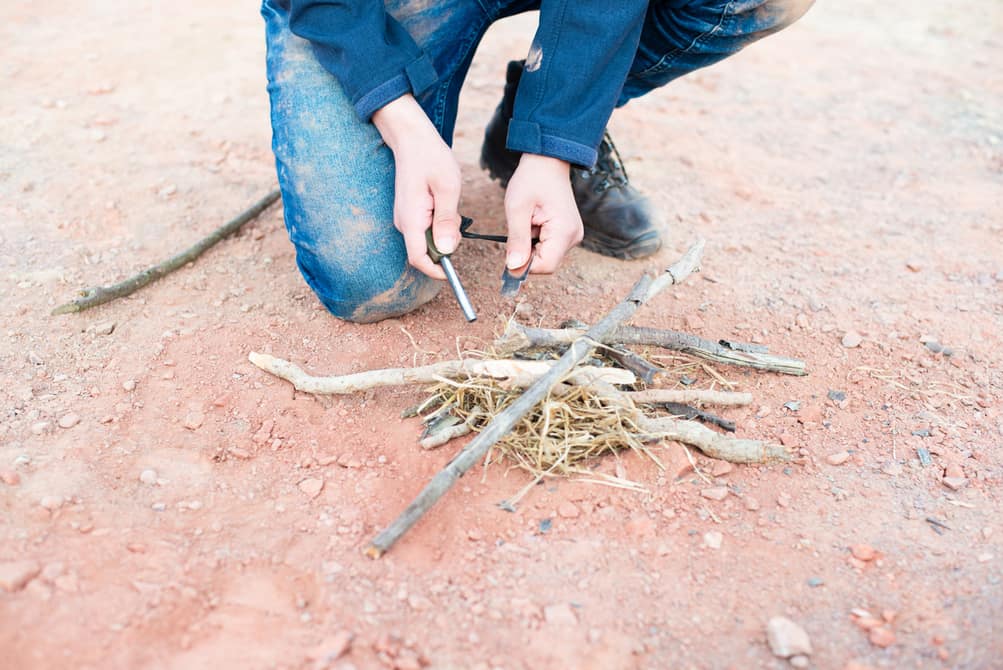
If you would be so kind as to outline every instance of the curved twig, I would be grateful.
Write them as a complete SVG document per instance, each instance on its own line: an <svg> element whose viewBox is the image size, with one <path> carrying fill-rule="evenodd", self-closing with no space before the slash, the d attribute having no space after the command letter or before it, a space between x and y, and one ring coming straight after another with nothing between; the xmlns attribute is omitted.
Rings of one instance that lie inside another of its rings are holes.
<svg viewBox="0 0 1003 670"><path fill-rule="evenodd" d="M222 240L238 231L243 225L257 217L272 204L280 198L280 191L275 189L249 208L188 248L166 260L116 284L89 288L79 292L79 297L52 310L51 315L58 315L79 312L128 295L195 260L207 250Z"/></svg>

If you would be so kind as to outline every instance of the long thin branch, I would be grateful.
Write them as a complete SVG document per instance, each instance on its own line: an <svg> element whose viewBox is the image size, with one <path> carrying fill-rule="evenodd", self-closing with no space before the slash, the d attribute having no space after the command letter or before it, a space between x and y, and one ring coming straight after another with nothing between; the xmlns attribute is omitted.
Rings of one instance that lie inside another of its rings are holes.
<svg viewBox="0 0 1003 670"><path fill-rule="evenodd" d="M79 312L128 295L195 260L207 250L222 240L238 231L243 225L257 217L280 197L280 191L276 189L269 193L255 204L190 247L160 263L116 284L89 288L79 292L79 297L54 309L50 314L55 315Z"/></svg>
<svg viewBox="0 0 1003 670"><path fill-rule="evenodd" d="M508 387L521 388L529 386L541 376L551 370L553 362L547 361L472 359L450 360L419 367L378 369L338 376L320 377L310 375L292 362L269 355L251 351L248 357L251 363L263 370L292 383L297 390L317 394L348 394L379 387L438 382L443 378L488 377L504 380ZM637 378L630 371L611 367L582 366L575 369L567 378L570 383L587 385L597 380L619 385L634 384Z"/></svg>
<svg viewBox="0 0 1003 670"><path fill-rule="evenodd" d="M799 360L760 352L735 349L688 333L670 330L629 326L624 325L618 328L604 340L604 344L615 345L639 345L656 346L670 350L685 352L710 361L799 376L807 375L805 362ZM527 327L511 321L503 334L494 344L502 352L509 355L527 348L540 347L554 347L567 345L585 332L578 329L550 329Z"/></svg>
<svg viewBox="0 0 1003 670"><path fill-rule="evenodd" d="M643 391L623 392L625 396L629 397L634 403L639 404L674 403L691 404L706 404L722 406L742 406L751 404L753 400L752 393L720 391L697 389L648 389Z"/></svg>
<svg viewBox="0 0 1003 670"><path fill-rule="evenodd" d="M654 280L645 275L635 284L629 295L583 335L570 344L567 350L548 372L531 385L517 400L503 410L438 473L433 478L398 518L372 540L365 553L372 558L379 558L443 496L466 471L482 460L491 447L514 427L518 421L543 399L554 385L565 377L593 351L594 347L656 294L651 288L658 285L659 289L681 282L693 272L698 270L704 247L704 240L699 240L686 253L660 277Z"/></svg>

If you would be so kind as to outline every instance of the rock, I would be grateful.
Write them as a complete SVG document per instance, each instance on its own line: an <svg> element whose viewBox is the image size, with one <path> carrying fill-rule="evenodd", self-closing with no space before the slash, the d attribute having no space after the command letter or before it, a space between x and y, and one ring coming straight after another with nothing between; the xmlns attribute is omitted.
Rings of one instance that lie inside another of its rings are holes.
<svg viewBox="0 0 1003 670"><path fill-rule="evenodd" d="M830 454L826 458L827 463L836 466L844 464L850 457L849 451L844 450Z"/></svg>
<svg viewBox="0 0 1003 670"><path fill-rule="evenodd" d="M949 477L945 477L942 481L944 485L953 490L959 490L967 486L968 483L968 479L963 477L961 478Z"/></svg>
<svg viewBox="0 0 1003 670"><path fill-rule="evenodd" d="M50 511L54 511L58 509L63 505L64 501L61 496L53 496L44 496L40 501L40 506Z"/></svg>
<svg viewBox="0 0 1003 670"><path fill-rule="evenodd" d="M9 486L17 486L20 482L20 475L16 471L5 469L0 471L0 481Z"/></svg>
<svg viewBox="0 0 1003 670"><path fill-rule="evenodd" d="M560 517L571 519L579 517L580 511L577 506L569 501L564 501L559 506L557 512Z"/></svg>
<svg viewBox="0 0 1003 670"><path fill-rule="evenodd" d="M31 424L30 431L35 435L41 435L48 431L51 425L50 421L39 421Z"/></svg>
<svg viewBox="0 0 1003 670"><path fill-rule="evenodd" d="M157 484L158 475L156 471L151 469L146 469L141 472L139 476L139 480L144 484L152 486Z"/></svg>
<svg viewBox="0 0 1003 670"><path fill-rule="evenodd" d="M808 668L810 665L810 661L808 657L804 655L795 655L790 658L789 661L792 667L799 668L799 669Z"/></svg>
<svg viewBox="0 0 1003 670"><path fill-rule="evenodd" d="M480 529L476 528L472 528L467 530L467 536L468 540L473 541L481 541L484 536Z"/></svg>
<svg viewBox="0 0 1003 670"><path fill-rule="evenodd" d="M948 463L944 469L944 478L961 479L966 478L963 468L957 463Z"/></svg>
<svg viewBox="0 0 1003 670"><path fill-rule="evenodd" d="M687 455L685 447L676 441L665 443L665 454L660 456L665 466L666 477L671 481L675 481L688 475L693 472L693 466Z"/></svg>
<svg viewBox="0 0 1003 670"><path fill-rule="evenodd" d="M850 547L851 554L857 559L865 562L874 560L878 553L870 545L864 544L855 544Z"/></svg>
<svg viewBox="0 0 1003 670"><path fill-rule="evenodd" d="M767 627L767 639L772 652L776 657L787 658L798 655L809 655L813 652L810 639L806 631L796 623L784 617L776 616L769 620Z"/></svg>
<svg viewBox="0 0 1003 670"><path fill-rule="evenodd" d="M544 607L544 620L549 624L563 626L572 626L577 625L578 621L577 617L571 606L565 603L559 603L550 605Z"/></svg>
<svg viewBox="0 0 1003 670"><path fill-rule="evenodd" d="M844 334L841 343L844 348L856 348L862 343L863 337L856 331L851 330Z"/></svg>
<svg viewBox="0 0 1003 670"><path fill-rule="evenodd" d="M744 499L745 508L750 511L758 511L760 508L760 504L756 498L748 494Z"/></svg>
<svg viewBox="0 0 1003 670"><path fill-rule="evenodd" d="M788 508L792 500L788 494L782 492L777 495L776 500L777 505L782 508Z"/></svg>
<svg viewBox="0 0 1003 670"><path fill-rule="evenodd" d="M21 561L16 561L0 563L0 588L8 592L15 592L21 590L32 580L39 575L41 571L41 567L37 562L29 560L23 560Z"/></svg>
<svg viewBox="0 0 1003 670"><path fill-rule="evenodd" d="M883 627L876 627L871 629L869 635L869 640L872 644L881 648L887 648L896 642L896 636L890 629Z"/></svg>
<svg viewBox="0 0 1003 670"><path fill-rule="evenodd" d="M59 418L58 423L59 426L65 429L69 429L80 423L80 416L72 412L70 412Z"/></svg>
<svg viewBox="0 0 1003 670"><path fill-rule="evenodd" d="M307 652L307 659L312 662L314 670L325 670L336 660L347 653L350 649L355 636L351 631L341 630L327 637L320 643Z"/></svg>
<svg viewBox="0 0 1003 670"><path fill-rule="evenodd" d="M324 486L324 480L319 478L308 478L299 482L297 486L302 492L312 499L318 497Z"/></svg>
<svg viewBox="0 0 1003 670"><path fill-rule="evenodd" d="M199 411L188 412L183 421L184 428L194 431L201 427L204 423L205 417L203 413Z"/></svg>
<svg viewBox="0 0 1003 670"><path fill-rule="evenodd" d="M723 534L717 531L709 531L703 535L703 539L704 545L711 549L717 550L721 547L723 540Z"/></svg>
<svg viewBox="0 0 1003 670"><path fill-rule="evenodd" d="M716 460L712 468L711 474L715 477L722 477L731 473L735 469L731 463L726 461Z"/></svg>
<svg viewBox="0 0 1003 670"><path fill-rule="evenodd" d="M721 486L719 487L713 487L702 489L700 493L702 497L708 499L716 501L722 501L729 496L729 491L727 487Z"/></svg>
<svg viewBox="0 0 1003 670"><path fill-rule="evenodd" d="M137 383L134 379L128 379L122 382L122 387L125 391L130 392L136 389Z"/></svg>
<svg viewBox="0 0 1003 670"><path fill-rule="evenodd" d="M117 323L110 321L106 321L104 322L99 322L93 325L91 329L95 334L102 335L109 335L113 333Z"/></svg>

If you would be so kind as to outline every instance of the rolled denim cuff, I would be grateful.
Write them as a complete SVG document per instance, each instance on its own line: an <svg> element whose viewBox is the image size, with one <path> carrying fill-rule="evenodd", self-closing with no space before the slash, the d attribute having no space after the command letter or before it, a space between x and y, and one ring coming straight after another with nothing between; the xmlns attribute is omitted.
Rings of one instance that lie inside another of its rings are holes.
<svg viewBox="0 0 1003 670"><path fill-rule="evenodd" d="M373 113L387 104L407 93L411 93L417 97L435 84L439 77L431 61L427 55L423 54L404 67L403 73L399 74L377 86L358 99L353 105L360 118L366 121L370 119Z"/></svg>
<svg viewBox="0 0 1003 670"><path fill-rule="evenodd" d="M595 164L597 157L597 150L593 147L565 138L544 132L538 124L530 121L521 121L513 119L510 123L506 143L507 148L512 151L544 155L560 159L573 164L589 168Z"/></svg>

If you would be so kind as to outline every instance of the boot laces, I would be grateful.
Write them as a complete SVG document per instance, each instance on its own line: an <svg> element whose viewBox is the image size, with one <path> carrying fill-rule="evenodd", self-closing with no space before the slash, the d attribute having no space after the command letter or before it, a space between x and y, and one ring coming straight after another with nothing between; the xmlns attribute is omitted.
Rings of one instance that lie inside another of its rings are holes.
<svg viewBox="0 0 1003 670"><path fill-rule="evenodd" d="M595 165L587 172L590 176L602 178L595 186L596 191L600 193L610 188L627 186L629 179L622 159L616 147L608 133L604 131L603 137L598 149L598 157Z"/></svg>

